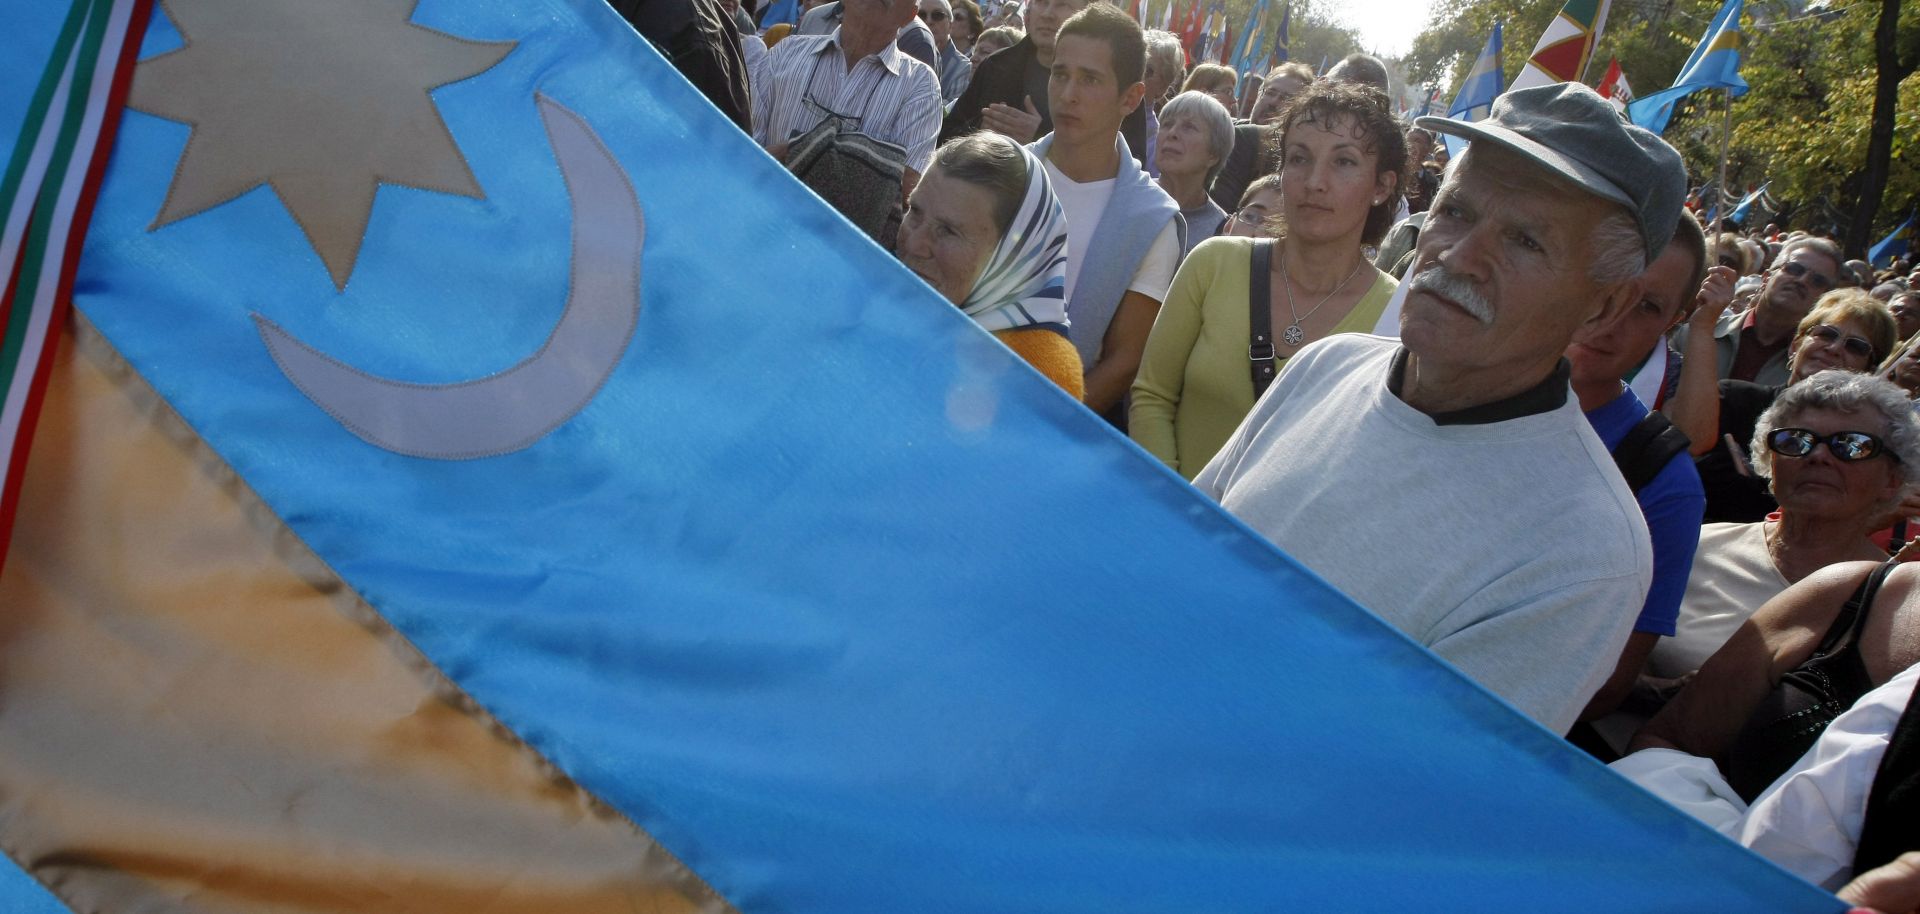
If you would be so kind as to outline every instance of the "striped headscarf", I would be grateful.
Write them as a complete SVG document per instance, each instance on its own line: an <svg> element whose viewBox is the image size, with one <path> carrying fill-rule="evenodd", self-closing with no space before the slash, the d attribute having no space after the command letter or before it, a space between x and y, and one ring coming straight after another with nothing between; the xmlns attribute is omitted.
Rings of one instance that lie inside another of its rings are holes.
<svg viewBox="0 0 1920 914"><path fill-rule="evenodd" d="M960 308L986 330L993 331L1042 324L1056 325L1063 333L1068 323L1064 282L1067 253L1067 221L1049 182L1045 167L1033 153L1021 147L1027 163L1027 187L1019 210Z"/></svg>

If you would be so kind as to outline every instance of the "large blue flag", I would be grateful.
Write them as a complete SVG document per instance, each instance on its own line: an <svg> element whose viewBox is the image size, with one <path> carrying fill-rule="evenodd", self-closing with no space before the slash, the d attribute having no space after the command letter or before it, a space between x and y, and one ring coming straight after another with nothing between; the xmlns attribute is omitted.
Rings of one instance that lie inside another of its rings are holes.
<svg viewBox="0 0 1920 914"><path fill-rule="evenodd" d="M1744 95L1749 87L1738 72L1744 38L1739 22L1744 0L1726 0L1710 24L1697 47L1683 66L1671 87L1634 100L1627 105L1631 122L1659 133L1664 131L1671 118L1674 104L1681 98L1702 89L1723 88L1733 97Z"/></svg>
<svg viewBox="0 0 1920 914"><path fill-rule="evenodd" d="M1504 91L1505 83L1502 59L1502 23L1496 22L1488 40L1475 60L1447 112L1447 117L1469 121L1480 120L1489 114L1493 102ZM1450 135L1442 135L1450 158L1457 158L1466 146L1466 141Z"/></svg>
<svg viewBox="0 0 1920 914"><path fill-rule="evenodd" d="M21 547L0 576L0 844L42 882L82 910L214 906L227 910L1270 911L1274 910L1839 911L1844 906L1642 793L1481 689L1291 561L1030 369L793 180L599 2L172 0L151 27L83 252L70 327L23 501ZM674 905L634 888L604 908L551 901L588 888L582 828L634 853L618 877L679 885ZM55 15L15 8L0 86L30 85ZM528 804L509 813L487 804L516 783ZM509 905L501 897L538 889L550 903ZM34 901L0 879L0 903ZM436 906L396 900L439 890Z"/></svg>

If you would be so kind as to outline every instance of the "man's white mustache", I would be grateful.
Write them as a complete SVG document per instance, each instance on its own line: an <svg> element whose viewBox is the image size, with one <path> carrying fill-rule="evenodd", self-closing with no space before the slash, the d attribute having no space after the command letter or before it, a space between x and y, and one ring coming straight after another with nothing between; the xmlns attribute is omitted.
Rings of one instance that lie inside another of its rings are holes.
<svg viewBox="0 0 1920 914"><path fill-rule="evenodd" d="M1493 321L1494 310L1491 304L1478 290L1472 282L1448 271L1436 264L1414 275L1409 281L1409 293L1429 292L1454 302L1482 323L1489 324Z"/></svg>

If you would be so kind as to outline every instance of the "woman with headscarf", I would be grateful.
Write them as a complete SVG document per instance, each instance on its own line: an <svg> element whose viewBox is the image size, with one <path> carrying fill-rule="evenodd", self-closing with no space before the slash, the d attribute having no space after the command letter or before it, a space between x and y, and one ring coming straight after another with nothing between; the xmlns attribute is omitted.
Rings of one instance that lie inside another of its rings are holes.
<svg viewBox="0 0 1920 914"><path fill-rule="evenodd" d="M1136 442L1190 480L1217 453L1252 408L1260 392L1293 353L1331 333L1372 332L1397 284L1365 259L1361 245L1380 242L1399 206L1407 160L1405 137L1383 94L1368 88L1323 80L1296 98L1279 125L1281 209L1269 222L1275 241L1216 236L1199 244L1181 265L1151 330L1132 392L1129 432Z"/></svg>
<svg viewBox="0 0 1920 914"><path fill-rule="evenodd" d="M1027 150L1003 135L982 131L948 141L937 149L932 162L911 195L895 246L897 257L949 301L1054 382L1077 398L1084 398L1084 368L1068 337L1064 278L1068 224L1042 164Z"/></svg>

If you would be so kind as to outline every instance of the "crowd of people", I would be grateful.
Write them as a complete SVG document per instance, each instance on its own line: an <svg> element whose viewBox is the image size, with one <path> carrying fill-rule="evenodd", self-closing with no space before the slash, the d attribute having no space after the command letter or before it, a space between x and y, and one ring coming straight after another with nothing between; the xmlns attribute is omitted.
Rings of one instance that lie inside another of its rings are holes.
<svg viewBox="0 0 1920 914"><path fill-rule="evenodd" d="M1920 911L1920 713L1911 703L1920 657L1920 573L1908 566L1920 505L1920 271L1903 262L1877 272L1816 233L1705 222L1679 154L1585 87L1569 83L1508 92L1481 121L1395 115L1381 62L1356 53L1321 75L1292 62L1247 78L1212 63L1189 67L1179 41L1098 0L963 1L847 0L808 5L797 25L760 30L735 0L723 2L746 85L706 89L718 104L750 98L736 118L759 144L948 300L1054 383L1321 577L1524 713L1668 799L1811 880L1888 911ZM1444 136L1465 144L1450 161Z"/></svg>

